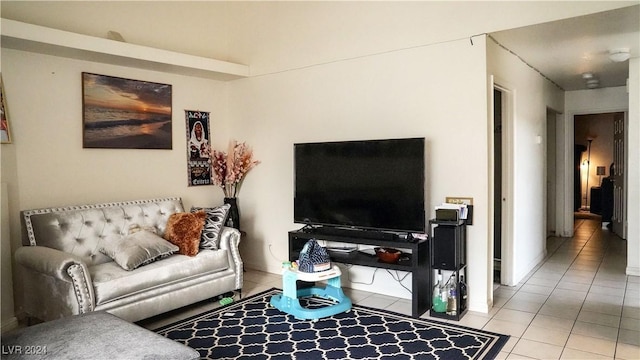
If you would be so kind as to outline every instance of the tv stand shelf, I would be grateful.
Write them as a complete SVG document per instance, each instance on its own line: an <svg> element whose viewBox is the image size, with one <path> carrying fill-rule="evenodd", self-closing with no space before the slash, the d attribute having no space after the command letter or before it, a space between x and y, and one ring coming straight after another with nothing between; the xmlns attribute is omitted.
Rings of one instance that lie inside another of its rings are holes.
<svg viewBox="0 0 640 360"><path fill-rule="evenodd" d="M355 231L348 235L324 234L319 228L311 232L297 230L289 232L289 260L297 260L301 250L309 239L360 245L370 245L380 247L389 247L401 250L412 250L407 260L401 260L396 264L392 264L380 262L375 255L370 255L355 251L348 253L330 253L332 262L404 271L412 273L412 317L418 317L430 309L431 283L429 261L429 240L409 241L403 239L387 240L371 238L364 231L362 236L357 236Z"/></svg>

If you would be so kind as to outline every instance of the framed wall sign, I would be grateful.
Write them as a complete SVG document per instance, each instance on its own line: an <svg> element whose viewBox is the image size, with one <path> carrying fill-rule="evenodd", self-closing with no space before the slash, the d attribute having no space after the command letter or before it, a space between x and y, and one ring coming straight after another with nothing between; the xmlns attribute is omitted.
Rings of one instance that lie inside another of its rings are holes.
<svg viewBox="0 0 640 360"><path fill-rule="evenodd" d="M172 85L163 84L82 72L83 104L83 148L90 148L159 149L172 149Z"/></svg>
<svg viewBox="0 0 640 360"><path fill-rule="evenodd" d="M211 154L209 116L209 112L193 110L185 110L186 124L188 179L189 179L188 186L212 185L211 174L211 167L210 158Z"/></svg>

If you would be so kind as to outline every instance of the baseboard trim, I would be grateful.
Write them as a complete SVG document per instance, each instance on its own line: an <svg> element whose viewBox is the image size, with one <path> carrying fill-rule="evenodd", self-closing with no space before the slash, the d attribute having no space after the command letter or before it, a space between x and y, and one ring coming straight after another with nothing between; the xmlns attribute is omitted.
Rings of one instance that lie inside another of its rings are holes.
<svg viewBox="0 0 640 360"><path fill-rule="evenodd" d="M636 276L640 276L640 268L638 267L628 267L630 266L626 267L626 272L625 270L626 275Z"/></svg>
<svg viewBox="0 0 640 360"><path fill-rule="evenodd" d="M2 321L1 329L0 330L2 334L17 328L19 324L17 319L15 316L10 318L10 319L6 321Z"/></svg>
<svg viewBox="0 0 640 360"><path fill-rule="evenodd" d="M471 311L488 314L489 310L493 307L493 305L492 301L487 301L486 303L480 302L469 302L468 310Z"/></svg>

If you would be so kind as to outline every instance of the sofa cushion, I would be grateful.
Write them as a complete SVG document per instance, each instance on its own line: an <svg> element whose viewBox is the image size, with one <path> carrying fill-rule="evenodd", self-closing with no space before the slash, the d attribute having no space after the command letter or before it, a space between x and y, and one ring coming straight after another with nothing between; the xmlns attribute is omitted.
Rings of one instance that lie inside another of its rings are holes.
<svg viewBox="0 0 640 360"><path fill-rule="evenodd" d="M199 244L200 249L206 249L215 250L219 248L220 234L229 214L230 204L223 204L225 205L211 208L192 207L190 212L203 211L206 213L205 225L204 225L201 237L200 246Z"/></svg>
<svg viewBox="0 0 640 360"><path fill-rule="evenodd" d="M124 237L103 242L99 251L113 259L119 265L126 270L132 270L140 266L145 265L163 257L168 256L179 250L177 246L151 232L146 230L141 230L128 235Z"/></svg>
<svg viewBox="0 0 640 360"><path fill-rule="evenodd" d="M167 222L164 238L168 240L179 247L179 253L184 255L195 256L198 252L202 230L204 226L206 215L205 211L198 211L194 213L176 213L171 215Z"/></svg>
<svg viewBox="0 0 640 360"><path fill-rule="evenodd" d="M101 305L121 298L132 297L136 294L189 281L189 280L229 269L228 254L227 250L203 250L193 257L176 254L130 271L126 271L114 262L110 262L92 266L89 269L93 282L96 301L96 305Z"/></svg>

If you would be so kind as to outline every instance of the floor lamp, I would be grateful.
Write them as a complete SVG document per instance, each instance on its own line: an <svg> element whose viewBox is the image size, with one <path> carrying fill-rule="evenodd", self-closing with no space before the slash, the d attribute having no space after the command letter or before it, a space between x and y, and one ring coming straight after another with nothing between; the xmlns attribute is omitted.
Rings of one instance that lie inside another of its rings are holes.
<svg viewBox="0 0 640 360"><path fill-rule="evenodd" d="M585 199L585 205L584 209L586 210L590 208L589 203L588 195L589 191L589 181L590 161L590 156L591 144L593 140L594 139L588 139L588 148L587 167L586 178Z"/></svg>

